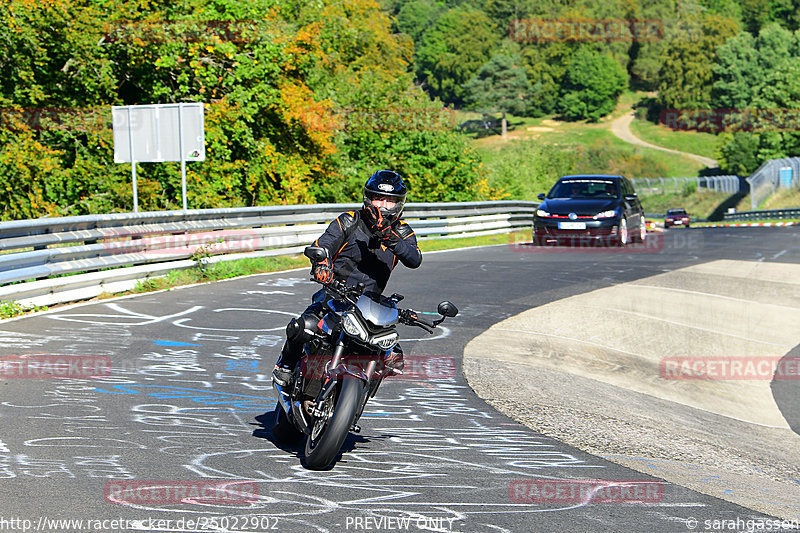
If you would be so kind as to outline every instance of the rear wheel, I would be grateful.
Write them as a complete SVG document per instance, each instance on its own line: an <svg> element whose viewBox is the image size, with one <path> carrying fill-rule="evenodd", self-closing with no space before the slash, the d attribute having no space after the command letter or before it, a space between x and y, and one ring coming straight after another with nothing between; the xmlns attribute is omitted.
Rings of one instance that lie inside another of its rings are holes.
<svg viewBox="0 0 800 533"><path fill-rule="evenodd" d="M306 466L313 470L321 470L326 468L336 457L349 432L361 402L363 390L362 380L346 376L342 381L338 396L331 394L328 399L328 403L323 408L326 412L322 418L316 420L311 434L306 441L305 452L305 458Z"/></svg>

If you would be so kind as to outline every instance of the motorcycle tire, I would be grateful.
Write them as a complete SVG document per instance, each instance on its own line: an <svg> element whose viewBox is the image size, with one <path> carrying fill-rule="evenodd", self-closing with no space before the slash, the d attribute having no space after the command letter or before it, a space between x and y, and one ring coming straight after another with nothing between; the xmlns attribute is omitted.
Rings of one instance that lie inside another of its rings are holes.
<svg viewBox="0 0 800 533"><path fill-rule="evenodd" d="M295 444L299 442L304 435L304 433L298 430L288 418L285 412L278 404L275 409L274 419L274 423L272 427L272 432L277 441L288 444Z"/></svg>
<svg viewBox="0 0 800 533"><path fill-rule="evenodd" d="M348 434L360 405L363 386L361 380L347 377L342 380L333 413L327 422L326 426L315 441L310 435L306 441L305 452L305 465L312 470L322 470L328 467L334 460L338 454Z"/></svg>

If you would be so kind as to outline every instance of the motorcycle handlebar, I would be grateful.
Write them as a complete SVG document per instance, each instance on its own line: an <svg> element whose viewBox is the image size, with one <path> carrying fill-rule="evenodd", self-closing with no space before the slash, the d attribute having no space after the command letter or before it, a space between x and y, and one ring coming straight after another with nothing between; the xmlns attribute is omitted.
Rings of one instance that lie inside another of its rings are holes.
<svg viewBox="0 0 800 533"><path fill-rule="evenodd" d="M416 312L410 309L401 311L401 321L406 324L420 327L430 333L433 333L433 329L438 325L428 320L419 317Z"/></svg>
<svg viewBox="0 0 800 533"><path fill-rule="evenodd" d="M349 286L343 281L335 279L328 283L323 283L313 278L311 279L319 283L353 303L363 294L364 288L362 284L356 287ZM409 308L404 310L399 310L400 321L407 325L417 326L431 333L444 318L435 322L422 318L414 311Z"/></svg>

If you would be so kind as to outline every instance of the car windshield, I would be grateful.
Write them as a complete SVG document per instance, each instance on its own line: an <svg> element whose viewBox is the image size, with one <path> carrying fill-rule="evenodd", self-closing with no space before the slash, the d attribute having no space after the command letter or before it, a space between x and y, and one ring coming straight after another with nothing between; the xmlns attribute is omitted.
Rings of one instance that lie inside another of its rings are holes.
<svg viewBox="0 0 800 533"><path fill-rule="evenodd" d="M587 179L570 179L558 182L549 193L548 198L587 198L598 199L619 198L619 187L617 182L609 180Z"/></svg>
<svg viewBox="0 0 800 533"><path fill-rule="evenodd" d="M671 209L667 210L667 215L685 215L686 213L687 212L683 209Z"/></svg>

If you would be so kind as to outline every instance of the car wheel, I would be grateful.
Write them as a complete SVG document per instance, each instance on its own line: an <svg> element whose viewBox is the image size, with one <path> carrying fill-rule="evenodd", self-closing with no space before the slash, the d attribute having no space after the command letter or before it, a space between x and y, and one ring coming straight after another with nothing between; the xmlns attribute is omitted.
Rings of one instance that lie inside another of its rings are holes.
<svg viewBox="0 0 800 533"><path fill-rule="evenodd" d="M627 224L627 219L623 217L620 221L618 233L617 245L620 247L623 247L627 245L629 236Z"/></svg>
<svg viewBox="0 0 800 533"><path fill-rule="evenodd" d="M640 224L640 231L639 242L644 243L646 240L647 229L646 228L646 222L644 218L642 218Z"/></svg>

